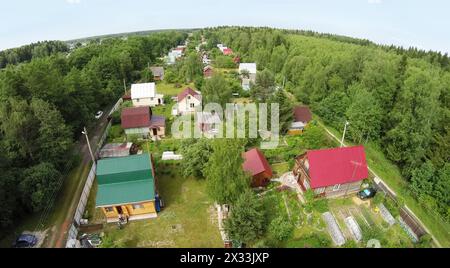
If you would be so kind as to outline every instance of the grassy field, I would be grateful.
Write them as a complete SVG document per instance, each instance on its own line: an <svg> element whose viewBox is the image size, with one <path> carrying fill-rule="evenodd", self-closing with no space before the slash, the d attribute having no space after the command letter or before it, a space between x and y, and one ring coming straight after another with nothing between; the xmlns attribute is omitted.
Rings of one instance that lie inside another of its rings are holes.
<svg viewBox="0 0 450 268"><path fill-rule="evenodd" d="M370 143L365 144L365 149L368 163L371 169L387 183L390 188L394 191L417 216L425 225L443 247L450 247L450 224L438 218L432 211L428 211L424 208L412 197L408 191L408 183L402 176L398 167L385 157L378 145L368 142ZM336 137L341 137L342 133L328 126L327 127ZM347 141L346 141L347 144L353 144ZM316 117L315 119L321 120Z"/></svg>
<svg viewBox="0 0 450 268"><path fill-rule="evenodd" d="M179 171L176 165L158 166L158 188L166 206L156 219L138 221L129 223L124 229L119 230L115 224L108 225L105 229L106 236L104 242L104 247L164 247L173 248L177 247L190 248L219 248L224 246L220 236L217 224L216 212L210 199L206 193L204 180L198 180L193 178L185 179L179 175Z"/></svg>
<svg viewBox="0 0 450 268"><path fill-rule="evenodd" d="M175 85L173 84L168 83L164 81L160 81L162 82L158 82L156 86L157 90L158 93L161 94L172 96L176 96L186 88L189 87L193 89L195 89L195 87L193 83L188 84L184 84L179 88L175 87Z"/></svg>

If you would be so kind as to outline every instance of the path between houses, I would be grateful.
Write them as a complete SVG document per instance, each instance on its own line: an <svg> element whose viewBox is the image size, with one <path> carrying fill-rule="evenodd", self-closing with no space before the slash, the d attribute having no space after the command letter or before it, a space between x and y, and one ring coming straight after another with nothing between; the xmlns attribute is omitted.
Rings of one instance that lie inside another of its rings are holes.
<svg viewBox="0 0 450 268"><path fill-rule="evenodd" d="M53 248L64 248L66 240L67 234L71 226L73 219L85 182L87 175L85 177L83 171L92 163L85 136L81 135L79 140L74 151L80 152L81 162L77 169L80 170L81 177L75 177L72 179L77 179L76 185L73 190L68 192L72 195L70 196L65 196L63 201L66 205L61 205L59 209L68 209L64 213L64 218L62 219L62 223L56 222L55 231L51 232L50 236L46 242L46 247ZM99 120L97 122L95 129L88 131L91 145L93 152L97 151L98 144L102 136L108 122L108 113L104 113L103 117ZM107 111L109 111L113 108L108 108ZM58 207L54 208L58 210Z"/></svg>
<svg viewBox="0 0 450 268"><path fill-rule="evenodd" d="M418 221L424 228L427 233L430 234L436 245L440 248L442 248L441 244L439 242L435 237L420 219L413 213L411 209L409 209L405 204L405 209L415 217ZM327 132L327 134L330 136L334 139L340 144L341 140L332 133L325 125L320 122L317 123ZM382 178L375 173L373 169L371 169L368 165L368 170L385 185L388 189L390 191L395 194L396 194L388 185ZM342 145L347 146L345 142Z"/></svg>

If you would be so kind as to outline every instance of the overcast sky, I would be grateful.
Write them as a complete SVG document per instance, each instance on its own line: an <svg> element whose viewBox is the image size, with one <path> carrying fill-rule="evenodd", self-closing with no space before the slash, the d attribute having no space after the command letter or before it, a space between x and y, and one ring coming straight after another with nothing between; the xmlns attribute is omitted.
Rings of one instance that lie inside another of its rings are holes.
<svg viewBox="0 0 450 268"><path fill-rule="evenodd" d="M401 45L406 47L414 46L419 48L450 52L450 1L444 0L269 0L224 0L220 1L208 0L171 0L167 1L143 0L0 0L0 50L43 40L67 40L105 34L157 29L178 28L191 28L224 25L266 26L282 28L311 30L368 39L377 43Z"/></svg>

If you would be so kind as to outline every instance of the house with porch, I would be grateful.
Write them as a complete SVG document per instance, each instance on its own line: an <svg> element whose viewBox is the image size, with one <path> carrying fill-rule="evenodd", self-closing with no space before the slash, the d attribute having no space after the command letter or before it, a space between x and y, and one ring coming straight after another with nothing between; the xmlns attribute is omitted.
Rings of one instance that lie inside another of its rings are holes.
<svg viewBox="0 0 450 268"><path fill-rule="evenodd" d="M164 94L158 94L156 90L156 85L153 81L152 83L148 83L132 84L131 91L131 96L132 102L134 107L138 107L147 106L153 107L164 104Z"/></svg>
<svg viewBox="0 0 450 268"><path fill-rule="evenodd" d="M307 125L312 119L312 114L308 106L295 106L293 110L293 117L294 119L288 131L289 136L290 135L298 135L302 133Z"/></svg>
<svg viewBox="0 0 450 268"><path fill-rule="evenodd" d="M256 63L240 63L239 66L239 73L241 76L242 84L242 88L245 90L249 90L252 83L254 84L256 82L256 78L257 68Z"/></svg>
<svg viewBox="0 0 450 268"><path fill-rule="evenodd" d="M295 163L293 173L302 190L306 191L312 189L316 196L330 198L345 196L359 191L363 180L369 177L365 153L364 146L347 147L315 150L308 151L304 154L299 156L295 159Z"/></svg>
<svg viewBox="0 0 450 268"><path fill-rule="evenodd" d="M155 140L165 137L165 117L161 116L153 115L152 111L150 107L133 107L129 108L123 108L121 116L121 125L124 130L127 137L136 136L146 139L151 138Z"/></svg>
<svg viewBox="0 0 450 268"><path fill-rule="evenodd" d="M252 176L252 180L251 185L253 187L265 187L269 183L271 178L272 178L273 174L272 170L267 160L263 154L258 148L254 148L244 153L243 157L244 159L243 167L244 171L248 173Z"/></svg>
<svg viewBox="0 0 450 268"><path fill-rule="evenodd" d="M153 161L150 154L146 153L145 154L114 158L110 158L99 160L97 164L96 177L98 188L96 199L96 207L102 210L108 223L117 222L122 218L130 220L136 220L156 218L159 207L159 199L157 194L155 173Z"/></svg>

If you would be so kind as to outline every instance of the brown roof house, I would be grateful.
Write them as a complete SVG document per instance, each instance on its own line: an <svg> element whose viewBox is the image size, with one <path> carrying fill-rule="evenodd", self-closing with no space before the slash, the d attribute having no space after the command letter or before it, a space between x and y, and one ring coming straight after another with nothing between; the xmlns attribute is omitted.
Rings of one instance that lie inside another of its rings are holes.
<svg viewBox="0 0 450 268"><path fill-rule="evenodd" d="M123 109L121 117L121 123L122 127L125 131L127 137L136 136L147 139L145 138L159 139L165 137L165 117L153 115L150 107L134 107L132 108L127 108Z"/></svg>
<svg viewBox="0 0 450 268"><path fill-rule="evenodd" d="M202 97L201 93L192 89L188 87L182 92L177 95L177 104L173 106L172 115L176 116L179 115L190 114L196 112L198 108L201 108L202 101Z"/></svg>
<svg viewBox="0 0 450 268"><path fill-rule="evenodd" d="M162 67L152 66L154 67L150 67L150 69L154 77L154 81L160 81L164 80L164 68Z"/></svg>
<svg viewBox="0 0 450 268"><path fill-rule="evenodd" d="M260 150L255 148L244 153L244 160L243 167L244 171L248 172L252 176L252 180L251 187L265 187L269 183L271 178L272 178L273 174L272 170L268 162Z"/></svg>
<svg viewBox="0 0 450 268"><path fill-rule="evenodd" d="M301 134L306 126L312 119L312 114L308 106L298 106L293 108L293 113L294 119L288 132L289 135L297 135Z"/></svg>

